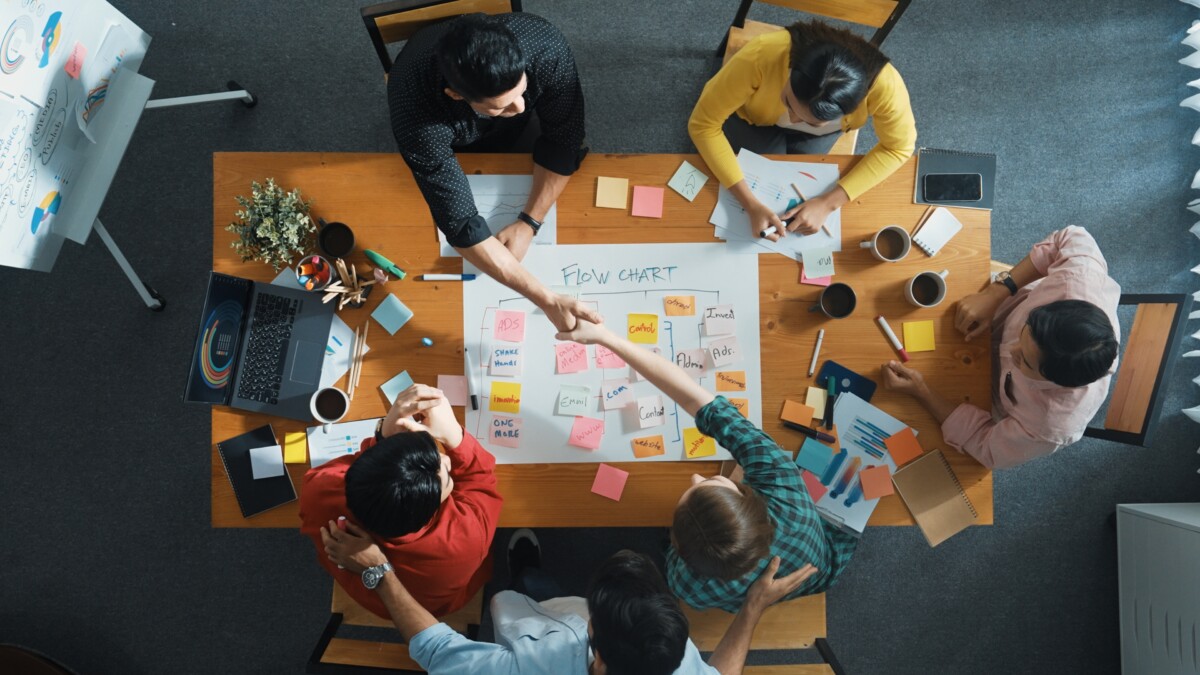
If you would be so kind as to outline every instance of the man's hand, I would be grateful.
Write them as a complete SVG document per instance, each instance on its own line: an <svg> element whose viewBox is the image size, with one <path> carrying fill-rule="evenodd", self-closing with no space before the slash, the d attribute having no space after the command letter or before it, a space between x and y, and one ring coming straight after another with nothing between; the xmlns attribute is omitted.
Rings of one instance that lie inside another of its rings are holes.
<svg viewBox="0 0 1200 675"><path fill-rule="evenodd" d="M534 234L532 227L526 223L519 220L507 226L494 236L503 244L518 261L523 260L531 244Z"/></svg>
<svg viewBox="0 0 1200 675"><path fill-rule="evenodd" d="M885 389L909 395L918 398L928 394L928 389L922 374L918 371L904 366L897 361L893 360L881 365L882 378Z"/></svg>
<svg viewBox="0 0 1200 675"><path fill-rule="evenodd" d="M984 290L960 300L957 305L955 317L955 328L965 335L965 340L969 341L989 328L997 309L1010 294L1007 288L1000 284L990 284Z"/></svg>
<svg viewBox="0 0 1200 675"><path fill-rule="evenodd" d="M771 561L766 569L751 586L746 596L745 605L749 610L761 613L773 604L795 591L808 579L818 571L815 567L809 564L784 577L776 577L781 561L776 555Z"/></svg>
<svg viewBox="0 0 1200 675"><path fill-rule="evenodd" d="M367 533L347 520L342 520L346 530L339 529L337 521L331 521L320 529L325 551L333 563L354 573L361 573L364 569L386 563L387 559Z"/></svg>
<svg viewBox="0 0 1200 675"><path fill-rule="evenodd" d="M750 203L744 207L747 215L752 236L758 239L764 231L771 227L775 228L773 233L767 234L765 238L771 241L777 241L786 234L785 226L779 215L767 206L752 196L750 196Z"/></svg>
<svg viewBox="0 0 1200 675"><path fill-rule="evenodd" d="M382 434L386 438L402 431L416 432L421 431L429 433L435 440L450 448L456 447L462 443L463 432L454 415L453 410L442 391L423 384L414 384L399 394L384 420Z"/></svg>
<svg viewBox="0 0 1200 675"><path fill-rule="evenodd" d="M540 307L559 332L567 332L575 330L578 318L596 324L604 323L602 316L592 308L578 300L569 296L556 294L550 303Z"/></svg>
<svg viewBox="0 0 1200 675"><path fill-rule="evenodd" d="M560 332L555 335L556 340L572 341L587 345L596 344L610 345L617 338L606 326L594 324L584 319L576 322L575 328L568 332Z"/></svg>
<svg viewBox="0 0 1200 675"><path fill-rule="evenodd" d="M803 235L816 234L825 223L828 217L837 207L833 203L832 199L827 195L823 195L808 200L785 212L782 216L784 220L791 219L786 227L789 232L793 232Z"/></svg>

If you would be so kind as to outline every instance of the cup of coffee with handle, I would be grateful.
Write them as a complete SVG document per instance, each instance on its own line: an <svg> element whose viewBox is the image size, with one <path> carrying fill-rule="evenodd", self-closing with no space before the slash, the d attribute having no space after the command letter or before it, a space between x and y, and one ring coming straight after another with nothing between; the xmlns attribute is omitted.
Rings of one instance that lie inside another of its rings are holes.
<svg viewBox="0 0 1200 675"><path fill-rule="evenodd" d="M870 249L872 253L878 260L886 262L896 262L905 258L911 249L911 237L906 230L896 225L887 225L876 233L869 239L860 243L860 248Z"/></svg>
<svg viewBox="0 0 1200 675"><path fill-rule="evenodd" d="M943 301L947 292L947 285L945 280L949 273L949 269L938 272L927 271L916 275L909 280L905 287L905 297L912 304L918 307L925 308L934 307Z"/></svg>
<svg viewBox="0 0 1200 675"><path fill-rule="evenodd" d="M832 283L821 292L817 303L810 307L809 312L820 311L828 317L836 319L845 318L853 312L856 306L856 296L853 290L849 285L842 283Z"/></svg>
<svg viewBox="0 0 1200 675"><path fill-rule="evenodd" d="M347 414L349 406L349 398L346 393L335 387L328 387L317 390L310 400L310 411L315 419L322 423L323 433L328 433L332 424L338 422Z"/></svg>

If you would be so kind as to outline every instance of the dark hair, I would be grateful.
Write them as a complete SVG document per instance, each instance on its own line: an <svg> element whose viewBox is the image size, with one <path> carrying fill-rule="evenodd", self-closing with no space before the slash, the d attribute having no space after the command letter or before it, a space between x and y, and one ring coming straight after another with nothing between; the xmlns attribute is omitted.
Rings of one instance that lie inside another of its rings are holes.
<svg viewBox="0 0 1200 675"><path fill-rule="evenodd" d="M774 530L764 498L750 487L738 483L738 492L718 486L702 486L693 490L675 510L671 532L672 539L678 553L687 565L699 575L726 580L737 579L753 570L764 557L769 556Z"/></svg>
<svg viewBox="0 0 1200 675"><path fill-rule="evenodd" d="M850 113L863 101L872 83L888 60L876 47L848 30L840 29L818 21L800 21L787 28L791 36L790 67L790 84L797 99L809 106L813 116L820 120L831 120Z"/></svg>
<svg viewBox="0 0 1200 675"><path fill-rule="evenodd" d="M587 602L592 627L591 646L605 664L608 675L670 675L678 668L683 658L689 633L688 621L654 563L646 555L623 549L603 562L592 578L588 592Z"/></svg>
<svg viewBox="0 0 1200 675"><path fill-rule="evenodd" d="M1107 315L1097 305L1081 300L1062 300L1038 307L1030 312L1026 324L1041 353L1038 371L1050 381L1065 387L1080 387L1096 381L1108 373L1117 355L1118 345L1113 326Z"/></svg>
<svg viewBox="0 0 1200 675"><path fill-rule="evenodd" d="M472 102L497 96L516 87L525 71L527 61L515 36L505 25L483 14L470 14L455 19L436 44L436 55L438 66L450 89Z"/></svg>
<svg viewBox="0 0 1200 675"><path fill-rule="evenodd" d="M394 538L418 531L432 519L441 504L442 484L439 475L441 460L436 443L427 432L401 432L380 441L360 454L347 471L345 478L345 493L347 505L351 513L366 529L381 537Z"/></svg>

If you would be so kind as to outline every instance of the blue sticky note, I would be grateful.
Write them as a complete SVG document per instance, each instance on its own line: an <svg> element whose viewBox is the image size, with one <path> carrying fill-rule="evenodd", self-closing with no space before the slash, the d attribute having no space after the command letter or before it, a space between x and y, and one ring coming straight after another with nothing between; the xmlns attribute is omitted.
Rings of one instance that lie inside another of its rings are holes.
<svg viewBox="0 0 1200 675"><path fill-rule="evenodd" d="M380 386L389 403L393 403L398 395L414 383L407 371L403 371Z"/></svg>
<svg viewBox="0 0 1200 675"><path fill-rule="evenodd" d="M833 450L810 437L805 439L795 460L798 465L814 474L819 475L823 474L827 468L833 456Z"/></svg>
<svg viewBox="0 0 1200 675"><path fill-rule="evenodd" d="M386 330L393 335L413 317L413 312L406 306L393 294L388 294L372 314L373 318Z"/></svg>

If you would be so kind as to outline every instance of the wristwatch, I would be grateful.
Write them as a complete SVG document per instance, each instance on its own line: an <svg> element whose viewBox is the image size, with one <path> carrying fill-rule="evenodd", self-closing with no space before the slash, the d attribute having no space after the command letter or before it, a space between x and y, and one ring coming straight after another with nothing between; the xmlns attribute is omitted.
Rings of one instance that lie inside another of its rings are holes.
<svg viewBox="0 0 1200 675"><path fill-rule="evenodd" d="M1011 274L1007 271L1001 271L996 274L995 283L1003 284L1009 291L1011 296L1015 296L1018 291L1018 287L1015 281L1011 278Z"/></svg>
<svg viewBox="0 0 1200 675"><path fill-rule="evenodd" d="M519 220L529 225L532 229L535 237L544 223L542 223L525 212L523 211L518 214L518 220Z"/></svg>
<svg viewBox="0 0 1200 675"><path fill-rule="evenodd" d="M384 576L393 569L391 564L386 562L382 564L364 569L362 573L362 582L367 589L373 590L378 586Z"/></svg>
<svg viewBox="0 0 1200 675"><path fill-rule="evenodd" d="M376 442L381 442L384 438L382 432L384 420L386 418L381 418L377 423L375 430L374 437Z"/></svg>

